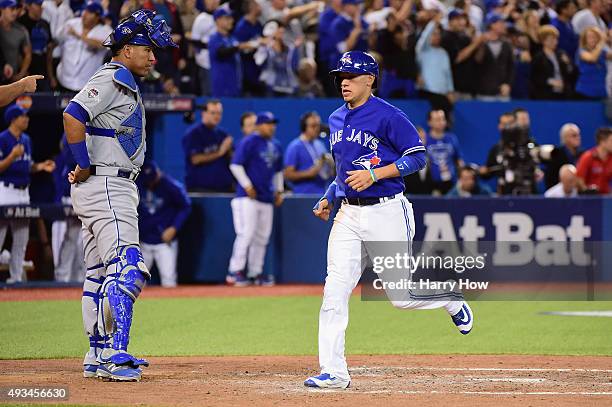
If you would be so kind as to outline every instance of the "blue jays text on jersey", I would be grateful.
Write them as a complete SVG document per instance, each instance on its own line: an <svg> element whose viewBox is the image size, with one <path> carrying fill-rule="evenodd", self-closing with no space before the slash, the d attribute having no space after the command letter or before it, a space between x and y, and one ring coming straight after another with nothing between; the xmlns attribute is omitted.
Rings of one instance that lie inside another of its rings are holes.
<svg viewBox="0 0 612 407"><path fill-rule="evenodd" d="M371 96L364 104L354 109L348 109L346 103L331 114L329 119L330 131L330 143L333 156L336 163L337 177L337 186L336 196L357 197L382 197L394 195L403 192L404 186L402 178L397 177L380 180L364 191L360 193L347 186L344 181L348 178L347 172L353 170L366 170L386 166L393 163L403 156L425 151L415 128L404 113L396 107L375 96Z"/></svg>
<svg viewBox="0 0 612 407"><path fill-rule="evenodd" d="M0 174L0 182L8 184L12 184L17 187L24 187L30 184L30 173L33 162L32 159L32 153L30 137L24 133L17 139L8 129L0 133L0 161L8 157L14 147L18 144L22 144L24 148L24 152L21 156L16 158L6 170Z"/></svg>

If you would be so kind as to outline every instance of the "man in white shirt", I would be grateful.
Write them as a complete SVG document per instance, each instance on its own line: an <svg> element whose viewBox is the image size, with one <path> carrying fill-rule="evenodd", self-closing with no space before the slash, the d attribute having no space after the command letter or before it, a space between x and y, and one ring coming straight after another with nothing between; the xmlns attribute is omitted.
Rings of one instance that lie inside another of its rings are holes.
<svg viewBox="0 0 612 407"><path fill-rule="evenodd" d="M560 182L546 191L544 196L548 198L561 198L574 197L578 196L576 168L573 164L564 164L559 171L559 178Z"/></svg>
<svg viewBox="0 0 612 407"><path fill-rule="evenodd" d="M57 69L57 78L63 90L77 92L86 84L89 79L103 64L107 49L101 44L113 31L111 27L102 24L103 7L98 3L90 0L86 6L81 17L72 19L67 22L59 38L62 51L61 61Z"/></svg>
<svg viewBox="0 0 612 407"><path fill-rule="evenodd" d="M194 42L194 45L196 49L195 60L198 67L198 73L201 95L210 95L210 60L208 46L199 48L197 42L207 44L211 35L216 31L216 25L212 14L219 5L220 0L205 0L205 9L196 18L192 27L191 38Z"/></svg>
<svg viewBox="0 0 612 407"><path fill-rule="evenodd" d="M578 11L571 20L573 28L577 35L580 35L586 28L595 26L606 32L607 30L607 25L601 17L601 15L604 11L604 0L587 0L588 8Z"/></svg>
<svg viewBox="0 0 612 407"><path fill-rule="evenodd" d="M52 38L55 39L59 38L64 27L68 20L72 19L74 15L68 0L44 0L42 7L42 18L48 22L50 26ZM53 50L53 59L59 59L61 55L61 48L56 46Z"/></svg>

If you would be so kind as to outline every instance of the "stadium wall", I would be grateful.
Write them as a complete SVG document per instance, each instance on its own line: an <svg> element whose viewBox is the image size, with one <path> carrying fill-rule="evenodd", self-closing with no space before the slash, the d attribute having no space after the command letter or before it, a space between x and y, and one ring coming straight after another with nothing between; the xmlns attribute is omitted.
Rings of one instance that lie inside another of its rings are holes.
<svg viewBox="0 0 612 407"><path fill-rule="evenodd" d="M552 102L530 101L495 102L463 101L455 105L455 124L453 130L457 135L461 144L466 161L481 164L485 162L489 148L498 140L497 123L498 117L504 112L520 107L526 108L530 112L532 124L532 132L539 144L559 144L559 127L568 122L575 122L582 130L582 142L585 149L594 145L594 133L597 127L610 124L605 115L605 104L598 102ZM232 134L236 140L241 138L239 124L240 115L246 111L271 110L280 120L276 136L284 147L294 138L299 135L299 118L305 111L316 110L321 116L324 123L328 117L339 105L338 99L265 99L244 98L240 99L223 99L224 115L221 126ZM180 141L189 125L183 118L183 114L167 113L156 117L152 134L149 138L149 148L154 158L166 172L180 180L184 178L184 158ZM394 104L403 109L415 124L426 127L426 116L429 109L428 102L421 100L395 100ZM200 120L199 109L194 118Z"/></svg>

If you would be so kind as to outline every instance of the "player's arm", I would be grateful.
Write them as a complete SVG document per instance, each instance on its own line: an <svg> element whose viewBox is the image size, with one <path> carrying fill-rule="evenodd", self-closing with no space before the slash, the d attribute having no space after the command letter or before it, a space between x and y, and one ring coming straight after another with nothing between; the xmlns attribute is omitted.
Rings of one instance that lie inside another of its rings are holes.
<svg viewBox="0 0 612 407"><path fill-rule="evenodd" d="M194 165L201 165L210 162L214 161L224 156L230 152L232 146L233 140L232 136L227 135L217 150L212 152L206 153L194 153L190 156L191 164Z"/></svg>
<svg viewBox="0 0 612 407"><path fill-rule="evenodd" d="M8 85L0 86L0 106L5 106L13 100L18 96L23 93L30 92L34 92L36 89L36 80L42 79L45 77L41 75L32 75L34 76L29 76Z"/></svg>
<svg viewBox="0 0 612 407"><path fill-rule="evenodd" d="M90 162L85 139L85 133L86 129L85 124L89 119L89 114L81 105L73 101L71 101L65 110L63 114L64 130L66 134L67 141L74 158L77 163L77 167L69 175L69 181L72 183L83 182L90 176Z"/></svg>
<svg viewBox="0 0 612 407"><path fill-rule="evenodd" d="M323 197L317 202L313 208L314 215L320 218L325 221L327 221L333 208L333 204L335 199L338 182L338 176L330 185L326 191Z"/></svg>
<svg viewBox="0 0 612 407"><path fill-rule="evenodd" d="M171 242L176 236L176 235L191 212L191 201L183 187L178 185L172 184L172 200L176 208L176 212L170 226L164 230L161 237L163 242L167 243Z"/></svg>
<svg viewBox="0 0 612 407"><path fill-rule="evenodd" d="M420 170L425 167L426 163L425 151L416 151L416 152L404 155L393 163L383 167L369 170L356 170L346 172L349 176L345 182L348 186L357 191L361 192L368 188L375 183L387 178L404 177Z"/></svg>
<svg viewBox="0 0 612 407"><path fill-rule="evenodd" d="M6 171L14 161L24 153L24 146L21 144L16 144L11 151L7 157L1 160L0 161L0 173L2 173Z"/></svg>

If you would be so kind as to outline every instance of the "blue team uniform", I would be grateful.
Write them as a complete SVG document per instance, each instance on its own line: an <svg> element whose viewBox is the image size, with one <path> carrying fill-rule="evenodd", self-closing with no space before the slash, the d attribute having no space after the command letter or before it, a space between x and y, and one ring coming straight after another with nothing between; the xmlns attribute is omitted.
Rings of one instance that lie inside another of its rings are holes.
<svg viewBox="0 0 612 407"><path fill-rule="evenodd" d="M216 160L200 165L193 165L191 162L191 155L201 153L210 153L218 150L221 143L229 134L222 129L218 128L210 129L202 123L197 123L189 128L183 138L182 143L185 156L186 170L186 175L185 182L188 189L202 189L220 192L228 192L232 190L233 178L229 169L229 165L228 158L224 156Z"/></svg>
<svg viewBox="0 0 612 407"><path fill-rule="evenodd" d="M298 171L303 171L309 169L314 165L316 160L320 159L327 151L324 143L317 139L310 142L297 138L288 145L285 153L284 166L293 166ZM326 179L319 174L314 179L302 180L291 183L293 192L297 194L320 194L324 193L328 183Z"/></svg>
<svg viewBox="0 0 612 407"><path fill-rule="evenodd" d="M336 196L351 198L387 197L403 192L404 188L403 178L399 177L389 178L378 181L361 193L354 190L346 185L344 181L348 178L347 171L356 170L367 170L384 166L394 163L402 156L418 153L424 154L425 149L420 140L416 129L401 110L377 97L371 96L363 105L351 110L345 104L331 114L329 120L331 149L336 165L337 176L336 181L337 185Z"/></svg>
<svg viewBox="0 0 612 407"><path fill-rule="evenodd" d="M282 171L282 150L278 141L274 139L267 140L257 133L251 135L242 139L239 144L234 155L232 163L243 166L256 191L258 201L266 203L274 203L274 198L273 177L277 173ZM248 196L243 187L238 184L236 197L244 197Z"/></svg>
<svg viewBox="0 0 612 407"><path fill-rule="evenodd" d="M337 48L340 43L346 41L354 27L353 20L343 15L338 15L333 21L330 29L330 33L333 39L334 48L330 50L331 52L329 60L329 67L333 68L340 57L342 51ZM353 50L366 51L368 50L368 40L367 42L368 24L363 18L361 20L362 32L353 49Z"/></svg>
<svg viewBox="0 0 612 407"><path fill-rule="evenodd" d="M441 182L456 181L457 177L456 164L457 160L462 160L462 156L457 137L451 133L445 133L441 139L437 139L428 134L426 138L426 147L429 160L431 177L433 182Z"/></svg>
<svg viewBox="0 0 612 407"><path fill-rule="evenodd" d="M238 44L234 37L230 36L222 36L218 31L211 35L208 46L211 64L211 84L212 96L217 97L236 97L240 95L241 91L241 72L239 52L237 50L228 55L222 56L218 54L219 48L225 48L236 47Z"/></svg>
<svg viewBox="0 0 612 407"><path fill-rule="evenodd" d="M0 133L0 160L4 160L18 143L24 145L24 154L13 161L9 167L4 172L0 173L0 182L7 184L11 184L15 187L23 189L30 184L30 176L31 168L33 164L31 142L30 138L26 133L22 133L19 140L14 137L8 129Z"/></svg>
<svg viewBox="0 0 612 407"><path fill-rule="evenodd" d="M150 244L158 244L162 243L161 235L166 228L173 226L179 230L191 211L191 202L185 191L184 187L177 181L166 175L162 174L160 179L152 191L139 184L140 203L138 207L139 221L140 240L145 243Z"/></svg>

